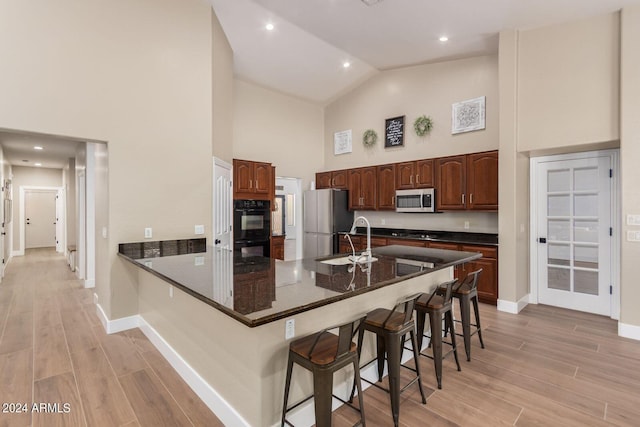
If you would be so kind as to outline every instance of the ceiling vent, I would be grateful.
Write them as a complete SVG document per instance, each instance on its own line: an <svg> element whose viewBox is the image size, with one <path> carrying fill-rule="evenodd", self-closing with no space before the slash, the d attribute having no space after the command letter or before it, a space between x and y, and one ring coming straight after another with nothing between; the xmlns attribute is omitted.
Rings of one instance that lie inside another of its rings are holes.
<svg viewBox="0 0 640 427"><path fill-rule="evenodd" d="M361 0L364 4L368 6L372 6L376 4L381 2L383 0Z"/></svg>

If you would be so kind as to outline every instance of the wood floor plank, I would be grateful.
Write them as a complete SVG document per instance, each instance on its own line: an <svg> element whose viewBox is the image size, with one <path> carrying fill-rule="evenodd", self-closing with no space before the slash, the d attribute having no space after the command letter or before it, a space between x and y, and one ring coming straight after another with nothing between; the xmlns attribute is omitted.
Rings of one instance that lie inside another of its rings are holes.
<svg viewBox="0 0 640 427"><path fill-rule="evenodd" d="M12 353L23 349L32 348L33 344L33 312L23 312L19 314L9 315L7 318L5 326L4 333L0 339L0 354Z"/></svg>
<svg viewBox="0 0 640 427"><path fill-rule="evenodd" d="M129 401L130 401L140 425L149 426L192 426L192 424L172 397L166 390L160 381L149 368L120 377L119 380Z"/></svg>
<svg viewBox="0 0 640 427"><path fill-rule="evenodd" d="M48 326L36 329L34 343L34 379L40 379L60 374L67 372L71 372L72 368L66 341L61 324L60 325Z"/></svg>
<svg viewBox="0 0 640 427"><path fill-rule="evenodd" d="M136 345L122 332L111 334L101 334L98 338L103 349L116 375L119 376L126 375L147 368L147 364L137 350Z"/></svg>
<svg viewBox="0 0 640 427"><path fill-rule="evenodd" d="M71 353L86 350L97 346L98 342L84 313L82 310L61 310L60 313L68 346Z"/></svg>
<svg viewBox="0 0 640 427"><path fill-rule="evenodd" d="M154 346L139 328L134 328L123 332L134 344L139 352L142 354L148 351L152 351L156 350L155 346Z"/></svg>
<svg viewBox="0 0 640 427"><path fill-rule="evenodd" d="M80 401L73 373L66 373L36 381L34 382L34 404L37 410L33 411L33 427L40 427L75 426L82 427L86 426L83 410Z"/></svg>
<svg viewBox="0 0 640 427"><path fill-rule="evenodd" d="M56 326L62 327L62 322L57 302L55 298L48 298L50 299L36 300L34 304L34 320L36 329L47 327Z"/></svg>
<svg viewBox="0 0 640 427"><path fill-rule="evenodd" d="M0 355L0 403L22 403L30 405L32 400L33 371L32 360L33 360L32 349L26 349L12 353ZM31 413L29 407L29 411L20 413L14 412L0 414L0 427L21 426L27 426L31 425Z"/></svg>
<svg viewBox="0 0 640 427"><path fill-rule="evenodd" d="M86 412L87 421L89 426L116 426L125 424L135 420L133 411L105 355L100 347L96 347L83 351L70 354L77 380L81 398Z"/></svg>
<svg viewBox="0 0 640 427"><path fill-rule="evenodd" d="M143 354L144 359L147 361L151 368L187 415L193 424L213 427L218 426L223 427L222 423L184 381L158 351L154 349Z"/></svg>

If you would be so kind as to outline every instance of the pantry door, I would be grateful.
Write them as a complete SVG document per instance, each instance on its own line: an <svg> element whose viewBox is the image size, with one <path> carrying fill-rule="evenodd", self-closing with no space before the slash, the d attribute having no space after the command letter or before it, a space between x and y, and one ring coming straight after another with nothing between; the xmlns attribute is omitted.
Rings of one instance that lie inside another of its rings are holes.
<svg viewBox="0 0 640 427"><path fill-rule="evenodd" d="M613 235L613 212L615 205L613 186L613 156L594 152L593 155L582 155L571 160L564 156L556 158L550 157L536 164L537 188L535 206L537 231L533 236L537 250L537 276L538 302L544 304L604 315L611 316L613 283L612 262L614 258Z"/></svg>
<svg viewBox="0 0 640 427"><path fill-rule="evenodd" d="M56 208L56 202L57 190L26 190L25 193L25 248L56 247L56 231L57 227Z"/></svg>

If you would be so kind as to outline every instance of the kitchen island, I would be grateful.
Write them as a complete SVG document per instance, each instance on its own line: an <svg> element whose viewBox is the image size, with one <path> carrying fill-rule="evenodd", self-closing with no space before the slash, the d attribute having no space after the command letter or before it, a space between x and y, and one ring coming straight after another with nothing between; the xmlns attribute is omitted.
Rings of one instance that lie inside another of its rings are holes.
<svg viewBox="0 0 640 427"><path fill-rule="evenodd" d="M374 262L336 265L336 257L283 262L261 257L240 258L227 251L200 245L176 255L160 256L162 251L132 251L121 245L120 256L132 265L131 274L137 275L140 327L212 409L226 424L260 426L276 425L280 415L288 345L285 335L285 321L295 319L295 337L303 336L328 326L358 317L377 307L392 307L399 298L418 292L429 292L434 286L451 278L453 266L480 257L477 253L397 246L380 247L373 250ZM292 403L311 391L311 378L306 372L296 371L291 398ZM363 360L374 348L373 342L365 341ZM342 381L336 375L336 385Z"/></svg>

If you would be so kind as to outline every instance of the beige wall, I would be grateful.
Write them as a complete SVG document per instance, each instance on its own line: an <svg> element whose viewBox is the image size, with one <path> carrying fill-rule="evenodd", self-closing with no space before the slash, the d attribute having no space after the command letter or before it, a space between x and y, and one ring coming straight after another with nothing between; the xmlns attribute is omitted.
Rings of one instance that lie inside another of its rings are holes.
<svg viewBox="0 0 640 427"><path fill-rule="evenodd" d="M143 240L143 227L153 227L155 239L183 238L193 236L194 224L209 224L211 220L212 44L211 4L203 0L141 0L134 2L116 2L100 0L81 5L71 0L57 2L8 0L3 2L0 30L0 56L4 59L0 72L0 127L105 141L109 143L109 207L108 267L111 271L110 283L96 283L108 288L101 294L112 300L111 307L103 300L109 317L116 318L136 313L135 285L126 280L121 261L116 258L117 243Z"/></svg>
<svg viewBox="0 0 640 427"><path fill-rule="evenodd" d="M77 225L76 220L76 202L77 204L76 195L76 171L75 158L70 158L67 164L63 170L66 205L66 240L67 246L71 246L76 245L76 229Z"/></svg>
<svg viewBox="0 0 640 427"><path fill-rule="evenodd" d="M17 252L20 248L20 232L19 209L23 202L20 197L20 186L27 186L52 187L63 187L62 169L58 169L34 167L13 166L13 178L12 182L13 192L13 221L12 225L13 235L13 250Z"/></svg>
<svg viewBox="0 0 640 427"><path fill-rule="evenodd" d="M213 155L231 164L233 156L233 88L234 84L233 65L233 52L218 20L212 9L211 14L213 36L212 37L212 71L213 75L212 88L212 111L213 115L212 126Z"/></svg>
<svg viewBox="0 0 640 427"><path fill-rule="evenodd" d="M459 154L497 149L499 137L498 104L498 56L483 56L467 59L431 64L381 72L351 92L327 106L325 110L324 169L329 170ZM486 95L486 129L455 135L451 135L451 107L453 103ZM403 148L384 149L384 119L405 115L405 140ZM334 155L333 137L335 132L352 129L353 141L353 152L349 154ZM414 119L423 114L432 117L435 126L428 136L421 138L416 136L413 127ZM378 142L372 149L365 149L362 144L362 135L369 127L378 133Z"/></svg>
<svg viewBox="0 0 640 427"><path fill-rule="evenodd" d="M626 218L628 214L640 215L640 169L638 165L640 161L640 121L638 117L640 113L640 7L635 6L623 9L621 16L621 107L620 111L621 145L620 151L621 167L622 225L621 251L622 255L621 270L621 323L640 326L640 312L637 307L640 300L640 289L637 276L637 264L640 259L640 243L627 241L626 236L628 231L640 231L640 227L626 225Z"/></svg>
<svg viewBox="0 0 640 427"><path fill-rule="evenodd" d="M316 172L323 168L323 111L319 105L304 101L237 79L234 84L233 143L233 158L271 162L276 168L276 176L302 178L303 189L307 189Z"/></svg>
<svg viewBox="0 0 640 427"><path fill-rule="evenodd" d="M619 13L598 16L590 19L520 32L518 40L518 151L529 151L619 140Z"/></svg>

